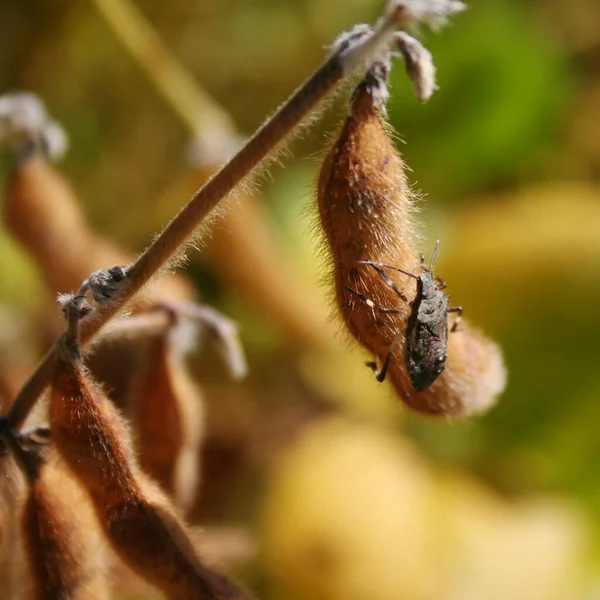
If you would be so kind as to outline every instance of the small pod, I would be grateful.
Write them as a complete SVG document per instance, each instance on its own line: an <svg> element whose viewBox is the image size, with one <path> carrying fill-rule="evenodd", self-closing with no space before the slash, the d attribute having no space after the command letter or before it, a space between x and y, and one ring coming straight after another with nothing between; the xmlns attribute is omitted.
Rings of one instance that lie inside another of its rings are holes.
<svg viewBox="0 0 600 600"><path fill-rule="evenodd" d="M144 350L143 363L139 371L130 396L130 408L138 445L141 467L170 495L181 510L186 511L191 507L199 488L201 445L204 433L204 398L188 372L182 350L178 348L169 331L150 337Z"/></svg>
<svg viewBox="0 0 600 600"><path fill-rule="evenodd" d="M204 566L197 555L184 525L166 496L140 470L133 452L128 429L115 408L102 391L89 377L79 359L67 350L60 353L51 387L49 410L53 438L58 450L67 464L89 494L101 525L110 543L125 563L142 577L160 589L171 599L206 600L224 598L248 599L245 592ZM232 590L229 596L222 590Z"/></svg>
<svg viewBox="0 0 600 600"><path fill-rule="evenodd" d="M0 597L10 600L23 596L24 581L25 577L24 566L25 559L23 549L21 530L19 520L26 493L26 483L21 471L7 449L5 444L0 444L2 448L0 455L0 588Z"/></svg>
<svg viewBox="0 0 600 600"><path fill-rule="evenodd" d="M25 554L30 574L30 586L27 597L31 600L106 600L110 597L105 564L104 544L92 507L80 488L54 456L41 461L36 471L29 473L29 490L23 508L22 523Z"/></svg>
<svg viewBox="0 0 600 600"><path fill-rule="evenodd" d="M388 94L386 84L388 64L376 64L354 92L349 113L333 146L326 156L320 172L318 184L318 208L326 246L331 256L336 302L345 325L354 337L383 363L395 338L407 328L411 308L376 270L367 268L361 262L381 263L395 266L409 273L417 273L421 262L415 248L414 199L405 178L403 161L393 145L384 115L384 104ZM404 359L405 336L400 336L389 361L388 377L406 403L418 412L449 416L463 416L483 411L492 405L505 386L505 372L500 351L492 342L463 323L460 333L449 335L446 368L432 385L423 391L414 390ZM412 277L397 273L393 280L396 288L410 301L415 297L415 286Z"/></svg>
<svg viewBox="0 0 600 600"><path fill-rule="evenodd" d="M102 268L129 263L132 258L129 254L91 229L80 207L80 202L67 179L37 150L18 159L9 177L3 204L3 217L8 229L33 256L52 294L77 289L82 281L92 272ZM183 278L179 276L160 279L158 284L147 291L147 297L189 300L195 296L192 286Z"/></svg>

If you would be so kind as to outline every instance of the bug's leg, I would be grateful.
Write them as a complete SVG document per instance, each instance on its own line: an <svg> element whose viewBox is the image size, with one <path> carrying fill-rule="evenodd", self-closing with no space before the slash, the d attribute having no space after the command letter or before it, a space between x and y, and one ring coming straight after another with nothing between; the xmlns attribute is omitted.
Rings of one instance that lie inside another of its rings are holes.
<svg viewBox="0 0 600 600"><path fill-rule="evenodd" d="M454 323L451 329L451 332L455 332L459 331L458 326L462 318L463 310L462 306L450 306L447 310L448 313L453 312L458 313L458 315L454 322Z"/></svg>
<svg viewBox="0 0 600 600"><path fill-rule="evenodd" d="M404 274L414 279L418 280L419 276L404 270L404 269L380 262L364 260L357 261L358 264L365 264L373 267L374 268L384 269L388 269L396 271Z"/></svg>
<svg viewBox="0 0 600 600"><path fill-rule="evenodd" d="M366 363L373 371L376 377L377 381L382 382L384 381L395 349L405 332L402 332L397 334L390 345L389 349L383 364L381 370L378 371L376 362L370 362Z"/></svg>
<svg viewBox="0 0 600 600"><path fill-rule="evenodd" d="M440 291L446 288L448 286L447 285L446 281L441 278L437 276L434 278L437 282L437 287L439 291Z"/></svg>
<svg viewBox="0 0 600 600"><path fill-rule="evenodd" d="M346 286L346 289L359 298L368 306L373 309L375 308L375 303L364 294L354 289L349 286Z"/></svg>
<svg viewBox="0 0 600 600"><path fill-rule="evenodd" d="M379 381L383 381L384 380L379 380L380 371L378 369L377 363L373 361L367 361L369 362L365 362L365 365L369 367L373 372L375 375L377 380Z"/></svg>
<svg viewBox="0 0 600 600"><path fill-rule="evenodd" d="M392 308L382 307L376 307L374 301L370 299L364 294L354 289L349 286L346 286L346 289L357 296L368 306L373 310L377 310L384 313L393 314L398 314L402 312L401 310Z"/></svg>
<svg viewBox="0 0 600 600"><path fill-rule="evenodd" d="M389 268L399 270L399 269L386 265L378 264L380 263L366 262L366 261L362 264L367 264L377 271L377 272L382 278L386 283L398 296L406 302L409 302L407 296L402 292L385 272L382 268Z"/></svg>

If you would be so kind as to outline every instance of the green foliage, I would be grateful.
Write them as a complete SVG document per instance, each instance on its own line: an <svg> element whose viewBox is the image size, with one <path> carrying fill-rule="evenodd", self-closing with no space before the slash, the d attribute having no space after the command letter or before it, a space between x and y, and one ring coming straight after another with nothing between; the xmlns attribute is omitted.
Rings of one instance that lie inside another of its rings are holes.
<svg viewBox="0 0 600 600"><path fill-rule="evenodd" d="M459 26L449 28L440 35L427 34L425 42L435 57L440 89L424 108L415 104L401 69L395 70L393 96L390 111L392 124L406 144L400 147L412 169L419 187L437 202L459 198L486 188L528 177L527 168L556 136L572 77L564 53L549 31L543 28L527 4L500 0L474 3L460 18ZM552 173L552 167L548 164L545 172Z"/></svg>

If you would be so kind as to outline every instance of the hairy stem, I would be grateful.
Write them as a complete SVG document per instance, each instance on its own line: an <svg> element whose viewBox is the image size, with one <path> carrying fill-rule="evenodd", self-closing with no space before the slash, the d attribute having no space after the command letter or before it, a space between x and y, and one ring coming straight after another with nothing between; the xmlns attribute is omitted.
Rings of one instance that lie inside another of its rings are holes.
<svg viewBox="0 0 600 600"><path fill-rule="evenodd" d="M344 78L356 71L364 72L389 49L395 29L402 16L402 11L387 8L385 17L381 19L374 31L363 26L339 39L332 54L324 62L258 130L235 156L199 190L140 257L129 267L127 279L128 284L113 302L99 307L96 316L82 321L80 344L85 347L109 320L122 310L138 291L163 269L170 259L184 248L196 229L221 200L225 198L289 136L295 129ZM10 426L15 429L20 427L46 387L55 367L56 345L48 353L16 398L6 416Z"/></svg>

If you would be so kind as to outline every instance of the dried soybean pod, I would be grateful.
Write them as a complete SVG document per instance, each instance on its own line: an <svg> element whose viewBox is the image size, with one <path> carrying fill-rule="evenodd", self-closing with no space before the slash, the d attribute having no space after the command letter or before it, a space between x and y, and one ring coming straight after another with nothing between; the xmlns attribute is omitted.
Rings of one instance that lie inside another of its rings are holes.
<svg viewBox="0 0 600 600"><path fill-rule="evenodd" d="M27 597L32 600L108 600L109 588L106 576L103 542L92 507L80 488L66 471L54 452L47 449L42 457L37 450L24 450L14 438L11 446L28 479L29 488L22 511L22 531L25 554L30 577Z"/></svg>
<svg viewBox="0 0 600 600"><path fill-rule="evenodd" d="M93 271L115 265L129 263L133 257L116 245L92 230L86 220L77 197L69 182L39 151L34 151L19 158L10 174L3 204L3 217L8 229L33 256L50 290L54 293L77 289L80 283ZM149 299L162 298L189 300L195 296L192 286L181 276L160 279L158 284L148 289L146 295Z"/></svg>
<svg viewBox="0 0 600 600"><path fill-rule="evenodd" d="M9 453L5 444L2 440L0 446L0 587L0 597L12 600L23 596L24 568L23 569L24 555L22 544L19 517L25 497L26 489L25 480L13 457Z"/></svg>
<svg viewBox="0 0 600 600"><path fill-rule="evenodd" d="M327 348L333 340L331 327L324 326L326 312L319 298L303 284L302 277L293 269L277 247L277 239L270 227L266 204L260 196L245 195L232 204L222 222L218 223L213 232L209 247L211 258L219 276L233 292L241 295L263 312L280 328L289 339L290 346L295 350L308 347Z"/></svg>
<svg viewBox="0 0 600 600"><path fill-rule="evenodd" d="M415 248L414 199L406 181L403 162L392 142L385 118L385 104L388 94L386 83L389 65L380 63L374 66L354 92L348 116L336 141L324 160L318 182L318 208L326 246L331 256L337 306L347 328L357 340L383 362L396 335L406 329L410 307L374 269L366 269L358 261L370 261L392 265L412 273L419 271L420 260ZM486 410L505 387L505 372L500 351L495 344L471 328L462 320L460 332L449 335L446 369L428 389L419 393L413 389L404 362L404 337L395 348L388 368L388 377L406 403L418 412L449 416L464 416ZM399 292L411 301L415 293L415 283L410 277L395 273L393 280Z"/></svg>
<svg viewBox="0 0 600 600"><path fill-rule="evenodd" d="M247 599L245 592L203 565L196 553L184 525L167 498L141 471L134 456L128 430L117 410L86 372L79 355L78 347L67 334L63 339L50 391L49 410L53 439L64 460L90 496L99 521L109 542L125 563L142 577L160 589L171 599L205 600L223 598ZM224 590L231 590L229 597Z"/></svg>
<svg viewBox="0 0 600 600"><path fill-rule="evenodd" d="M130 395L130 408L138 446L141 466L171 496L178 507L185 511L189 509L195 498L199 483L200 464L200 448L204 433L204 400L199 387L195 384L187 370L184 353L172 336L176 334L177 323L172 327L149 339L144 350L143 362Z"/></svg>

